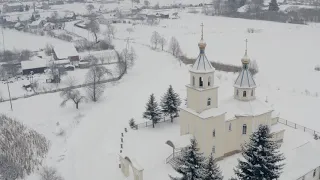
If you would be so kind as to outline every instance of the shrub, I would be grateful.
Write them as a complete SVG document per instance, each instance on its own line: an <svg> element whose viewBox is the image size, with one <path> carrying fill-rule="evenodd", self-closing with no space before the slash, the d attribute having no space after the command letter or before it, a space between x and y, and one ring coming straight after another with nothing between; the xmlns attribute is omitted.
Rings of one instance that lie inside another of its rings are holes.
<svg viewBox="0 0 320 180"><path fill-rule="evenodd" d="M318 66L314 66L316 67L314 68L316 71L320 71L320 65L316 65Z"/></svg>
<svg viewBox="0 0 320 180"><path fill-rule="evenodd" d="M133 118L132 117L129 121L129 125L131 129L137 129L137 126Z"/></svg>
<svg viewBox="0 0 320 180"><path fill-rule="evenodd" d="M60 176L55 168L51 167L43 167L41 172L40 173L41 180L63 180L62 176Z"/></svg>
<svg viewBox="0 0 320 180"><path fill-rule="evenodd" d="M56 37L59 39L64 40L69 42L73 40L72 36L71 36L67 34L61 34Z"/></svg>

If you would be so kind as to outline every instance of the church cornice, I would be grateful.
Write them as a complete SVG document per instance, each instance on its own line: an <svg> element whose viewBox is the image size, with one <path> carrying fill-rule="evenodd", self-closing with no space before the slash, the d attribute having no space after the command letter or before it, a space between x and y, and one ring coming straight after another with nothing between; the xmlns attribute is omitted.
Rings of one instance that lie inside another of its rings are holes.
<svg viewBox="0 0 320 180"><path fill-rule="evenodd" d="M214 89L218 88L220 87L216 85L211 87L203 88L197 88L189 84L187 85L186 86L186 87L196 90L200 92L202 92Z"/></svg>

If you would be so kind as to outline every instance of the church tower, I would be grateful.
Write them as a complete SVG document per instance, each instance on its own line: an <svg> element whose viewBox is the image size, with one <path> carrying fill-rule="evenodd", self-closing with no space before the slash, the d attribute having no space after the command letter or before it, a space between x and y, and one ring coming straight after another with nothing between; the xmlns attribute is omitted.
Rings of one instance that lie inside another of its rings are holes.
<svg viewBox="0 0 320 180"><path fill-rule="evenodd" d="M250 74L249 68L250 58L248 57L247 48L247 43L248 41L246 39L246 48L245 53L242 59L241 58L242 65L242 69L234 84L234 98L243 101L248 101L253 100L256 98L255 93L256 84L251 73Z"/></svg>
<svg viewBox="0 0 320 180"><path fill-rule="evenodd" d="M204 42L203 35L203 23L202 26L202 30L201 39L198 45L200 52L195 62L192 66L190 70L190 83L187 87L187 107L194 110L198 113L200 113L205 110L212 108L218 108L218 86L214 86L214 74L215 70L207 58L205 54L206 43Z"/></svg>

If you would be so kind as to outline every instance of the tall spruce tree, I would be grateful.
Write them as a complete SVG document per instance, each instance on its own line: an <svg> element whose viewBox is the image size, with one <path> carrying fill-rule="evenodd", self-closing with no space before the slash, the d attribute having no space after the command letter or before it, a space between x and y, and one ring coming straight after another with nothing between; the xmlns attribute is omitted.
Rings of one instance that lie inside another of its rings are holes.
<svg viewBox="0 0 320 180"><path fill-rule="evenodd" d="M173 119L179 116L178 112L179 112L178 106L179 107L181 103L181 100L178 94L174 92L174 91L171 85L170 85L167 91L163 97L162 96L161 103L162 113L165 115L169 115L172 123L173 121Z"/></svg>
<svg viewBox="0 0 320 180"><path fill-rule="evenodd" d="M222 172L221 172L219 167L216 162L212 154L211 154L207 160L205 166L204 165L205 170L205 174L203 178L203 180L223 180Z"/></svg>
<svg viewBox="0 0 320 180"><path fill-rule="evenodd" d="M156 123L158 123L161 118L161 112L158 106L158 104L155 99L154 94L151 94L147 104L146 105L146 110L143 114L143 118L144 118L148 119L152 121L153 128L154 128Z"/></svg>
<svg viewBox="0 0 320 180"><path fill-rule="evenodd" d="M204 170L205 162L206 158L204 157L202 153L199 152L199 148L197 146L197 142L195 139L191 139L191 143L186 149L182 150L182 155L178 157L177 158L177 165L173 166L173 167L178 173L182 175L182 177L169 177L173 180L203 180L203 178L205 174L205 168Z"/></svg>
<svg viewBox="0 0 320 180"><path fill-rule="evenodd" d="M257 180L271 180L278 179L281 173L281 171L284 165L282 162L285 158L279 151L279 146L272 140L272 136L270 133L269 127L265 125L260 125L257 131L253 133L250 137L250 141L242 146L242 154L245 160L244 161L239 159L238 162L239 163L235 170L234 170L237 177L242 180L244 179Z"/></svg>
<svg viewBox="0 0 320 180"><path fill-rule="evenodd" d="M277 1L278 0L271 0L271 2L269 4L269 11L279 11L279 7Z"/></svg>

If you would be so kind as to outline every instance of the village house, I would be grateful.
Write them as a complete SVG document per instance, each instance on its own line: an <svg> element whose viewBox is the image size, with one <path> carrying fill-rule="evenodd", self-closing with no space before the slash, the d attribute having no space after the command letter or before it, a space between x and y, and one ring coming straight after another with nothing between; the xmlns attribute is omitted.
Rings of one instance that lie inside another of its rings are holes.
<svg viewBox="0 0 320 180"><path fill-rule="evenodd" d="M76 14L73 12L67 12L64 17L64 19L65 19L69 21L75 20L76 18Z"/></svg>
<svg viewBox="0 0 320 180"><path fill-rule="evenodd" d="M28 75L32 72L33 74L44 73L44 72L47 67L47 60L41 58L35 57L34 56L33 60L23 61L21 61L21 67L23 76L24 75Z"/></svg>
<svg viewBox="0 0 320 180"><path fill-rule="evenodd" d="M16 12L20 11L24 11L24 5L21 3L11 3L13 4L6 3L8 4L4 4L2 8L2 12L5 13Z"/></svg>
<svg viewBox="0 0 320 180"><path fill-rule="evenodd" d="M72 43L67 43L69 44L61 44L54 46L53 51L53 57L55 61L62 60L69 60L71 64L77 67L79 66L79 55L76 49Z"/></svg>
<svg viewBox="0 0 320 180"><path fill-rule="evenodd" d="M29 23L29 28L32 29L42 29L46 21L42 19L37 19L39 20L33 21L30 25Z"/></svg>
<svg viewBox="0 0 320 180"><path fill-rule="evenodd" d="M48 22L43 25L43 30L48 31L56 29L56 25L57 24Z"/></svg>

